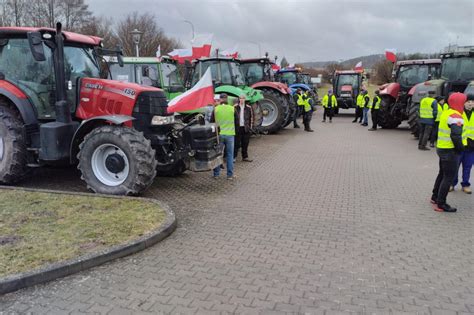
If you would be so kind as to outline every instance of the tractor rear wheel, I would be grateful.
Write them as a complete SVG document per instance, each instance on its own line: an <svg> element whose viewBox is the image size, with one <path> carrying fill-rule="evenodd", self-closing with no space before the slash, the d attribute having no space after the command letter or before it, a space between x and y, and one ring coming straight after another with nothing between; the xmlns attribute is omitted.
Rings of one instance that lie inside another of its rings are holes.
<svg viewBox="0 0 474 315"><path fill-rule="evenodd" d="M384 97L381 101L378 116L378 125L383 128L386 129L392 129L398 127L401 123L401 121L393 117L392 116L390 112L391 105L393 104L394 100L390 98Z"/></svg>
<svg viewBox="0 0 474 315"><path fill-rule="evenodd" d="M293 97L292 95L288 95L287 98L287 102L289 106L289 112L288 117L284 123L283 128L286 127L293 122L294 118L294 117L296 114L296 106L297 106L293 99Z"/></svg>
<svg viewBox="0 0 474 315"><path fill-rule="evenodd" d="M4 103L0 99L0 184L12 184L21 180L27 174L27 152L25 140L22 130L22 121L15 111L11 109Z"/></svg>
<svg viewBox="0 0 474 315"><path fill-rule="evenodd" d="M120 195L137 195L151 185L156 175L156 170L157 162L155 158L155 150L152 149L150 141L144 137L143 133L131 128L116 126L103 126L95 129L86 136L80 146L78 157L79 162L78 167L82 174L81 178L86 182L89 189L97 193Z"/></svg>
<svg viewBox="0 0 474 315"><path fill-rule="evenodd" d="M411 103L410 110L409 108L408 122L411 131L414 136L417 137L419 132L418 126L419 116L419 108L420 104L418 103Z"/></svg>
<svg viewBox="0 0 474 315"><path fill-rule="evenodd" d="M259 102L262 111L263 119L261 131L265 133L276 133L283 127L285 116L288 110L287 103L282 94L272 90L264 89L262 92L264 99Z"/></svg>

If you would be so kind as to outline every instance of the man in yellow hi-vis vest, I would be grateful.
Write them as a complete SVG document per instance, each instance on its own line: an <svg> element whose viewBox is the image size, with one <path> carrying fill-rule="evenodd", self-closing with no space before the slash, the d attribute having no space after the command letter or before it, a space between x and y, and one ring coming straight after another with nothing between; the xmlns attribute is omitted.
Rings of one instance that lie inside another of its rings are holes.
<svg viewBox="0 0 474 315"><path fill-rule="evenodd" d="M444 98L442 96L438 96L434 99L436 99L438 105L437 106L437 114L430 139L430 147L434 148L437 138L439 123L440 118L443 111L449 109L448 105L445 102Z"/></svg>
<svg viewBox="0 0 474 315"><path fill-rule="evenodd" d="M439 157L439 171L432 192L431 202L435 211L444 212L457 212L456 208L450 206L446 201L449 189L453 182L457 172L460 154L464 149L462 138L463 128L463 120L462 115L464 111L464 104L467 98L465 94L457 92L451 94L448 99L449 109L444 111L440 118L437 146L437 153Z"/></svg>
<svg viewBox="0 0 474 315"><path fill-rule="evenodd" d="M337 104L337 100L331 89L329 89L327 94L323 97L322 101L322 105L324 109L323 118L322 122L326 122L326 117L330 118L329 119L329 122L332 123L332 119L334 115L334 109L338 106Z"/></svg>
<svg viewBox="0 0 474 315"><path fill-rule="evenodd" d="M219 138L221 143L225 146L224 157L226 158L227 174L227 179L232 180L234 177L233 171L234 167L234 139L236 134L235 129L236 114L234 106L230 105L226 94L221 94L221 104L216 106L214 111L211 117L211 122L216 122L219 127ZM213 170L213 175L216 180L219 176L221 167L219 166Z"/></svg>
<svg viewBox="0 0 474 315"><path fill-rule="evenodd" d="M438 105L436 99L428 95L428 96L421 99L419 109L419 137L418 150L429 150L426 145L430 137L431 137L432 129L435 123L435 119L437 116L438 109Z"/></svg>

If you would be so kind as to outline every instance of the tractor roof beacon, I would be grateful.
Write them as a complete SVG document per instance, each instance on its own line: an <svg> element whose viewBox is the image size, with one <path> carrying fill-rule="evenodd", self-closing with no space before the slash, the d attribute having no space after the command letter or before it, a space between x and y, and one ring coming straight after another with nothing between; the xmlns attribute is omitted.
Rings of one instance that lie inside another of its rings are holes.
<svg viewBox="0 0 474 315"><path fill-rule="evenodd" d="M215 125L201 125L191 124L184 126L174 122L174 116L167 113L167 103L164 93L160 89L115 81L100 78L99 60L103 54L115 55L121 64L121 52L103 49L100 38L62 31L61 23L57 23L56 29L44 28L0 27L0 184L11 184L21 180L26 174L28 168L61 163L77 164L88 187L95 192L120 195L134 195L144 191L153 181L158 166L177 169L208 170L220 163L220 152Z"/></svg>
<svg viewBox="0 0 474 315"><path fill-rule="evenodd" d="M413 115L410 104L414 91L414 86L431 78L437 78L440 74L439 70L441 63L441 59L422 59L420 60L406 60L397 62L394 68L393 75L395 82L383 84L379 89L381 100L379 114L379 125L385 129L396 128L404 120L408 120L409 124L412 125Z"/></svg>
<svg viewBox="0 0 474 315"><path fill-rule="evenodd" d="M275 81L274 74L272 68L273 64L267 56L263 58L256 58L240 60L241 68L246 81L253 88L262 91L264 98L260 103L263 115L263 119L262 128L269 133L274 133L285 127L292 122L296 110L296 106L291 95L291 90L286 84Z"/></svg>

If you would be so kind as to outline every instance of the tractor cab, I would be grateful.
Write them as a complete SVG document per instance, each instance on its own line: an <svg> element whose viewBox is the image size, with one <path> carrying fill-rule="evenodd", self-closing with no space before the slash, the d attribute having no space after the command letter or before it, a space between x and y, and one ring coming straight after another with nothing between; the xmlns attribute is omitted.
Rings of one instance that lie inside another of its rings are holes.
<svg viewBox="0 0 474 315"><path fill-rule="evenodd" d="M246 81L250 86L258 82L267 81L271 81L271 82L275 81L274 72L272 68L273 63L271 62L269 58L256 58L252 59L247 59L241 60L241 68L244 74Z"/></svg>
<svg viewBox="0 0 474 315"><path fill-rule="evenodd" d="M442 62L441 67L441 73L440 80L444 80L442 91L442 95L446 97L453 92L464 92L470 83L474 82L474 46L468 46L466 47L459 47L453 51L448 51L442 54L441 55Z"/></svg>
<svg viewBox="0 0 474 315"><path fill-rule="evenodd" d="M176 61L168 57L163 57L159 58L153 57L123 57L123 66L120 66L116 57L108 57L106 60L110 69L110 78L116 80L124 82L132 82L147 86L151 86L163 89L164 90L168 100L172 99L185 91L184 84L181 78Z"/></svg>

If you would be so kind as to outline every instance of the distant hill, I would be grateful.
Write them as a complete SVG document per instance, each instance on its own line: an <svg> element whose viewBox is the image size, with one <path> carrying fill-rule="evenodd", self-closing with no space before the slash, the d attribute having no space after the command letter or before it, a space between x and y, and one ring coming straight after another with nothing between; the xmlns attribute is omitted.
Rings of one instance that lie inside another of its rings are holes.
<svg viewBox="0 0 474 315"><path fill-rule="evenodd" d="M342 61L341 64L344 68L352 69L359 61L362 61L362 67L371 69L376 63L385 58L383 54L373 54L375 55L362 56ZM299 63L306 68L311 68L320 69L324 68L330 64L337 63L339 61L318 61L314 62L307 62Z"/></svg>

